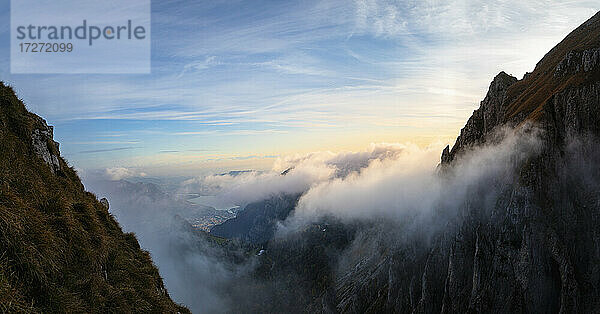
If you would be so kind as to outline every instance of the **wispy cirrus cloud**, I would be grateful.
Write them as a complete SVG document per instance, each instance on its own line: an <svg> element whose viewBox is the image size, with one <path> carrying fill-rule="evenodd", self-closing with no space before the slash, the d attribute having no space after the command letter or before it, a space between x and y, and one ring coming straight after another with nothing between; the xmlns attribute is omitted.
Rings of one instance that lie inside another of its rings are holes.
<svg viewBox="0 0 600 314"><path fill-rule="evenodd" d="M114 152L118 151L135 149L137 147L117 147L119 148L104 149L92 150L88 150L80 151L77 153L84 154L99 153L110 152Z"/></svg>

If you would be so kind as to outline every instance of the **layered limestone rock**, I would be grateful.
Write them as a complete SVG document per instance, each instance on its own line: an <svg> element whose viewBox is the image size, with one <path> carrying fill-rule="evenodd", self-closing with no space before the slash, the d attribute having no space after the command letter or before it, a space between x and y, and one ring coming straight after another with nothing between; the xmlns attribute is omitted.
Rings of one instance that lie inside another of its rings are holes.
<svg viewBox="0 0 600 314"><path fill-rule="evenodd" d="M555 77L564 77L565 75L569 75L576 74L580 72L588 72L593 71L597 67L600 62L600 48L593 48L580 51L572 51L568 53L565 57L556 67L554 74Z"/></svg>

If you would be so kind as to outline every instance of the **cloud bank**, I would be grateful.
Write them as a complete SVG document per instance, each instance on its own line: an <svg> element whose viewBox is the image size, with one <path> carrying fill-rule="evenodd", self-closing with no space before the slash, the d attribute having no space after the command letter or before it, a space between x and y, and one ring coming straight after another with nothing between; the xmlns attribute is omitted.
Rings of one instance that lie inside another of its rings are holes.
<svg viewBox="0 0 600 314"><path fill-rule="evenodd" d="M454 215L471 199L492 200L501 189L499 187L513 182L516 170L522 161L540 151L539 131L528 126L516 131L502 130L497 133L490 144L475 148L462 156L442 175L438 167L442 145L432 145L425 148L409 144L373 144L365 150L356 152L318 152L277 158L271 171L261 172L251 171L232 174L212 175L189 180L183 183L184 191L212 195L241 206L282 194L294 195L303 194L294 213L283 225L284 229L317 221L326 217L335 217L347 222L359 220L392 219L396 221L417 218L414 222Z"/></svg>
<svg viewBox="0 0 600 314"><path fill-rule="evenodd" d="M375 161L383 162L387 160L396 160L403 155L409 155L411 151L419 150L415 145L394 144L383 143L379 144L371 144L365 151L335 153L327 151L281 157L276 160L272 170L264 172L252 171L205 176L188 180L183 183L182 190L187 193L199 193L205 195L214 195L226 202L234 203L242 206L252 202L263 200L279 194L297 194L306 192L316 184L336 178L344 178L368 166ZM430 154L440 149L430 149ZM433 154L428 158L433 159Z"/></svg>
<svg viewBox="0 0 600 314"><path fill-rule="evenodd" d="M455 212L476 194L483 199L490 199L499 191L496 187L512 182L517 167L523 160L539 151L540 145L536 131L528 130L531 134L524 135L522 131L514 134L503 131L499 136L504 139L498 144L479 147L461 157L453 166L442 175L435 166L438 161L439 150L434 152L416 149L395 159L377 159L370 162L368 166L346 177L337 178L315 185L302 196L292 219L299 220L313 220L328 216L334 216L346 221L358 219L390 218L396 220L402 220L410 217L425 218L436 216L440 211Z"/></svg>
<svg viewBox="0 0 600 314"><path fill-rule="evenodd" d="M519 164L539 151L541 144L536 130L525 128L517 132L504 130L488 145L476 148L459 158L453 166L448 168L437 168L442 144L422 148L409 144L373 144L362 151L352 152L317 152L278 158L270 171L240 171L194 178L185 182L181 188L187 192L199 192L233 200L239 204L262 200L280 194L302 194L294 213L280 224L277 236L301 235L306 225L332 218L348 226L359 224L375 226L376 232L384 234L387 226L407 237L415 235L430 235L444 227L464 210L471 208L484 211L493 208L498 195L513 182ZM276 282L262 281L253 276L257 260L254 255L232 257L230 249L211 245L208 239L195 233L175 213L175 201L166 202L146 195L150 190L143 188L136 192L110 198L112 210L126 230L136 232L143 247L149 249L174 299L201 313L226 312L237 304L253 304L254 300L247 300L248 289L252 290L255 297L267 297L281 287ZM116 168L106 172L116 177L131 175L133 170ZM366 236L366 245L375 244ZM340 259L345 264L353 260Z"/></svg>
<svg viewBox="0 0 600 314"><path fill-rule="evenodd" d="M408 224L408 228L417 231L422 228L429 229L439 223L440 227L475 204L483 211L492 208L499 193L503 193L503 188L514 182L518 170L523 161L540 152L541 146L539 131L527 126L516 132L505 130L499 131L493 144L477 147L458 158L452 166L436 168L439 158L439 151L415 149L396 158L374 159L365 167L344 177L340 177L321 182L313 186L301 197L293 216L288 218L282 226L283 231L328 217L335 217L343 222L385 220Z"/></svg>

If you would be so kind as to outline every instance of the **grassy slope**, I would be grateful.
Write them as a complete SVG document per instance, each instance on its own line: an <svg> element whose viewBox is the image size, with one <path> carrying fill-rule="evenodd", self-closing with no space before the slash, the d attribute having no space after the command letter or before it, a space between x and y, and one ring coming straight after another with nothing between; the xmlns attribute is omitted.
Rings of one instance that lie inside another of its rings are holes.
<svg viewBox="0 0 600 314"><path fill-rule="evenodd" d="M15 95L13 90L0 82L0 312L188 312L172 302L163 286L162 280L148 253L141 250L134 234L124 234L116 221L91 193L86 192L75 171L60 158L62 171L56 174L33 152L30 133L41 123L39 117L27 111L24 105ZM50 141L47 146L52 150L57 150Z"/></svg>

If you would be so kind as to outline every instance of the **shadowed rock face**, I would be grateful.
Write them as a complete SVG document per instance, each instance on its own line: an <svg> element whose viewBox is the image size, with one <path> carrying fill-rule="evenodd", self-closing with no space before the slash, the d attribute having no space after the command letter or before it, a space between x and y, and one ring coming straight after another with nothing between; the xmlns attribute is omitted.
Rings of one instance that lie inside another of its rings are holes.
<svg viewBox="0 0 600 314"><path fill-rule="evenodd" d="M466 204L459 223L435 236L428 246L405 243L374 256L363 256L352 270L338 277L334 296L330 301L339 312L456 313L474 312L481 313L594 313L600 308L600 146L598 140L600 133L600 12L570 34L538 63L534 71L520 80L502 72L494 78L484 99L463 128L452 149L446 147L442 153L441 162L442 169L450 169L457 160L472 147L496 141L495 130L501 127L519 128L532 124L541 129L542 150L540 154L528 159L520 169L515 181L502 189L492 211L483 213L475 204Z"/></svg>
<svg viewBox="0 0 600 314"><path fill-rule="evenodd" d="M500 72L493 80L490 85L486 96L480 105L479 109L475 110L465 125L451 150L447 147L442 154L442 161L445 163L450 163L458 153L476 145L482 144L486 140L486 135L490 133L499 125L505 123L506 107L506 93L509 87L518 81L516 78L509 75L504 72Z"/></svg>

